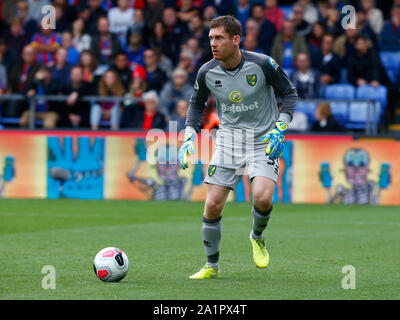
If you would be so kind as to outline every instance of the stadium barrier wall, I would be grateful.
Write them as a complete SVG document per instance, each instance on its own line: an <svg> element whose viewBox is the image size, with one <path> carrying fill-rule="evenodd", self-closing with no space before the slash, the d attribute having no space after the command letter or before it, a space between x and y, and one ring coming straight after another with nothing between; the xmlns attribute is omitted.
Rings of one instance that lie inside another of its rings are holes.
<svg viewBox="0 0 400 320"><path fill-rule="evenodd" d="M141 132L122 132L64 131L40 131L2 130L0 134L0 198L44 198L53 199L66 198L89 199L175 200L205 201L206 187L202 181L208 173L208 162L213 152L213 137L202 135L196 145L198 158L193 158L189 169L182 171L176 164L176 154L183 137L176 143L172 143L169 136L159 136L155 139ZM363 139L356 140L350 136L292 135L287 136L287 142L280 163L279 181L274 196L274 202L295 203L328 203L400 205L400 142L395 140ZM245 174L229 197L229 201L251 201L249 177Z"/></svg>

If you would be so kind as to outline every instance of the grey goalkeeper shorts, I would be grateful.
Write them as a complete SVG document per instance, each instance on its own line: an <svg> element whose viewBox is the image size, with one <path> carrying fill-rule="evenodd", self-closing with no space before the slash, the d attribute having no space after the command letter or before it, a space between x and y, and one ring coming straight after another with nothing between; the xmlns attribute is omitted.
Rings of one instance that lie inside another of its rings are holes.
<svg viewBox="0 0 400 320"><path fill-rule="evenodd" d="M204 183L223 186L233 190L244 174L246 165L247 165L247 173L251 181L255 176L267 177L276 183L279 175L279 160L271 160L265 154L266 144L255 144L251 149L244 146L237 148L227 148L220 145L216 145L213 156L208 168Z"/></svg>

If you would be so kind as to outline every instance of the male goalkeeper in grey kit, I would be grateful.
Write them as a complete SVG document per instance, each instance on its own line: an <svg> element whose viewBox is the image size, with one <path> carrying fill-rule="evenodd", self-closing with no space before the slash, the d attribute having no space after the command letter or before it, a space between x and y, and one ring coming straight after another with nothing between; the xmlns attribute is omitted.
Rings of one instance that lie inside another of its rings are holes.
<svg viewBox="0 0 400 320"><path fill-rule="evenodd" d="M292 117L298 97L296 89L279 66L271 57L239 49L242 32L240 22L231 16L220 16L210 22L209 38L214 58L202 66L198 72L194 87L195 91L190 101L186 122L185 140L178 154L179 164L184 169L188 167L188 156L194 152L194 139L200 128L206 102L211 92L216 98L220 124L217 134L215 150L204 181L208 187L204 210L202 231L204 247L207 258L206 265L189 278L194 279L217 278L220 274L218 261L220 248L222 213L229 191L234 189L241 177L243 168L247 165L253 199L252 213L253 217L253 227L249 237L252 245L254 262L258 268L266 268L269 263L269 255L265 244L263 232L267 225L272 209L272 198L279 171L279 158L283 150L285 135ZM279 112L274 93L278 94L282 100L282 106Z"/></svg>

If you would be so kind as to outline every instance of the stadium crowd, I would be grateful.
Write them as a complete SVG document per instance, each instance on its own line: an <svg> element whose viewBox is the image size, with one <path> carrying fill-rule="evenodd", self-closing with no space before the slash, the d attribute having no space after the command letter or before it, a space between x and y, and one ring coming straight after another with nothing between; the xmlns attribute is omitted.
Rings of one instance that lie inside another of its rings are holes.
<svg viewBox="0 0 400 320"><path fill-rule="evenodd" d="M0 3L0 94L22 94L29 98L37 96L36 117L45 128L65 127L98 129L102 127L148 130L152 128L168 129L168 121L177 120L178 130L182 130L197 70L212 57L208 37L208 22L219 15L232 14L241 22L243 27L242 49L271 55L287 73L298 90L300 99L322 98L327 84L348 83L356 87L368 85L375 87L384 85L388 90L387 122L393 122L395 109L399 106L399 72L388 73L380 58L380 52L400 52L400 0L388 1L369 0L351 1L332 0L313 2L309 0L287 1L265 0L25 0L11 1L5 0ZM318 105L312 126L301 112L295 114L292 129L340 131L344 129L332 116L329 103ZM18 118L17 124L22 127L28 127L30 114L27 101L1 101L1 117ZM43 16L42 7L49 4L55 7L56 29L44 29L41 24ZM342 28L342 19L346 18L341 9L346 4L355 5L357 18L354 28ZM215 101L210 97L204 120L204 128L218 127ZM91 103L80 98L91 95L103 97L119 96L122 102L111 101ZM68 95L65 102L42 100L40 95ZM283 7L291 9L284 13Z"/></svg>

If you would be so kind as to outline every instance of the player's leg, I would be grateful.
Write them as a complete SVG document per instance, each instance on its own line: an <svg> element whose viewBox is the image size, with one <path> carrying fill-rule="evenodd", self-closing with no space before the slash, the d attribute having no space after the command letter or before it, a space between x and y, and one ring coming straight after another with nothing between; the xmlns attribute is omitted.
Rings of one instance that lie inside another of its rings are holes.
<svg viewBox="0 0 400 320"><path fill-rule="evenodd" d="M259 176L255 176L252 181L253 205L252 209L253 225L249 238L252 245L253 253L253 259L257 267L262 268L266 268L269 264L269 255L266 246L263 233L267 226L272 209L272 198L275 186L275 182L267 177Z"/></svg>
<svg viewBox="0 0 400 320"><path fill-rule="evenodd" d="M206 265L201 270L190 277L192 279L202 279L218 277L219 273L219 256L222 227L221 221L222 217L222 212L230 189L221 185L208 184L207 194L205 204L202 221L203 221L202 228L203 243L205 252L207 259Z"/></svg>

